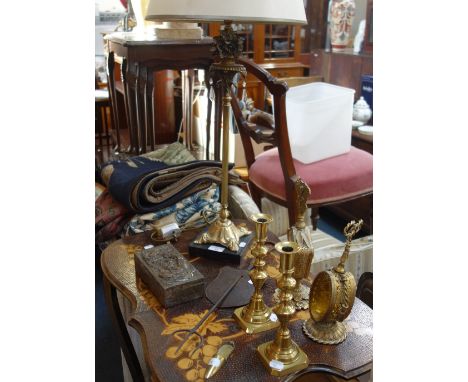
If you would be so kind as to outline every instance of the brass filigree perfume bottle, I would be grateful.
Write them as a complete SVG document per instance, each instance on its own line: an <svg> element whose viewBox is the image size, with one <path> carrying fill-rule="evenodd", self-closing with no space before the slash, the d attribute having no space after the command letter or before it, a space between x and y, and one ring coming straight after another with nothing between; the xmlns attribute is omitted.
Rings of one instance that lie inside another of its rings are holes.
<svg viewBox="0 0 468 382"><path fill-rule="evenodd" d="M251 299L248 305L236 309L233 314L237 322L244 331L249 334L262 332L279 326L279 322L275 318L270 308L265 304L261 290L268 276L265 267L265 262L264 258L267 254L268 250L265 244L268 230L268 226L272 221L271 215L259 213L251 216L250 218L255 224L255 243L251 250L251 254L254 256L253 267L249 274L255 289Z"/></svg>
<svg viewBox="0 0 468 382"><path fill-rule="evenodd" d="M320 272L315 279L311 287L309 308L311 318L303 323L303 329L306 335L317 342L325 344L338 344L346 339L346 328L343 322L351 312L354 303L356 291L356 283L354 277L351 272L346 272L344 267L349 255L352 240L355 235L362 227L363 221L361 220L357 223L354 221L349 222L343 231L346 237L346 244L338 265L331 270Z"/></svg>
<svg viewBox="0 0 468 382"><path fill-rule="evenodd" d="M280 290L280 303L273 310L280 322L280 326L277 331L274 340L260 345L257 350L265 366L272 375L280 377L303 369L307 367L309 361L307 356L292 339L288 325L295 313L295 307L292 301L292 292L295 286L295 280L293 276L294 270L294 258L299 249L297 243L293 242L281 242L276 244L275 249L280 255L280 270L282 275L278 282L278 286Z"/></svg>

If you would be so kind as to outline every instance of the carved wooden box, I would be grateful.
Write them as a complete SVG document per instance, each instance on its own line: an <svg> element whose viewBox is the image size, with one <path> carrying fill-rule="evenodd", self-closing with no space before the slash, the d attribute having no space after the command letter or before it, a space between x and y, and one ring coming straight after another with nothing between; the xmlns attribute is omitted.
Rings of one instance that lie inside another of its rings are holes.
<svg viewBox="0 0 468 382"><path fill-rule="evenodd" d="M141 251L135 254L135 268L136 276L140 278L163 306L167 308L202 297L204 293L204 276L189 262L170 244L165 244Z"/></svg>

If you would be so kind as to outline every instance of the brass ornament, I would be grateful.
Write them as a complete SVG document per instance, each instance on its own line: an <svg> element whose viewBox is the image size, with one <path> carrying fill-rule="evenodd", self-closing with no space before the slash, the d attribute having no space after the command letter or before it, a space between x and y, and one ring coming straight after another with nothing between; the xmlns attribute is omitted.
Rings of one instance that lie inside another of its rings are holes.
<svg viewBox="0 0 468 382"><path fill-rule="evenodd" d="M214 37L216 48L218 55L221 59L228 58L237 58L242 54L243 46L244 39L237 35L237 33L233 30L232 25L232 21L225 21L224 25L224 29L220 30L220 36Z"/></svg>
<svg viewBox="0 0 468 382"><path fill-rule="evenodd" d="M300 249L296 242L279 242L275 246L276 251L280 253L280 270L282 275L277 284L280 290L280 303L273 310L280 322L280 326L277 331L274 340L260 345L257 350L264 365L272 375L280 377L303 369L308 366L309 360L307 356L291 338L290 330L288 328L288 323L293 317L296 310L292 298L292 292L295 286L295 280L293 276L294 270L294 258Z"/></svg>
<svg viewBox="0 0 468 382"><path fill-rule="evenodd" d="M307 227L305 223L305 214L307 211L307 201L310 195L310 189L306 183L299 177L294 182L296 193L296 204L298 213L295 225L288 230L288 240L296 242L299 246L299 251L295 257L294 266L295 270L293 276L296 281L296 286L293 291L293 302L296 309L301 310L309 309L309 298L310 288L308 285L304 285L301 281L309 276L311 264L312 264L314 253L312 242L312 237L311 226ZM276 289L272 299L275 303L279 302L280 289Z"/></svg>
<svg viewBox="0 0 468 382"><path fill-rule="evenodd" d="M221 32L221 36L215 37L217 51L220 61L213 63L210 67L208 75L210 83L212 81L214 86L221 87L223 91L222 138L223 143L222 154L221 210L217 219L208 229L195 243L200 244L214 243L223 245L231 251L237 252L239 249L239 242L241 237L252 233L245 227L238 227L229 219L228 202L229 142L229 133L231 117L231 100L230 89L236 75L240 74L245 77L247 73L245 67L235 62L235 59L242 53L242 42L232 28L231 22L226 21L224 30Z"/></svg>
<svg viewBox="0 0 468 382"><path fill-rule="evenodd" d="M315 279L311 287L309 308L311 318L303 323L303 330L307 336L317 342L325 344L338 344L346 339L346 329L343 323L350 313L354 303L356 291L356 283L353 275L349 272L345 272L344 265L348 258L352 240L355 235L362 227L363 221L361 220L357 223L353 220L345 227L344 232L346 239L346 244L338 265L330 270L319 273Z"/></svg>
<svg viewBox="0 0 468 382"><path fill-rule="evenodd" d="M265 267L265 261L264 259L268 252L268 250L265 244L268 230L268 226L273 220L271 215L258 213L251 216L249 219L255 223L255 242L250 252L254 256L253 267L249 274L255 289L251 299L248 305L235 309L233 316L241 328L248 334L258 333L275 328L279 326L279 321L271 319L272 315L271 309L264 303L262 291L261 290L268 276Z"/></svg>

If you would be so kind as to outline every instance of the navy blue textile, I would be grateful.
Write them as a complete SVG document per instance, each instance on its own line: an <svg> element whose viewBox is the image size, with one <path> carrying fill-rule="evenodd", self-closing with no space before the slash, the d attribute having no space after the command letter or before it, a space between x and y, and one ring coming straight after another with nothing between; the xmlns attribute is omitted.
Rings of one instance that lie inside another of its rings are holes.
<svg viewBox="0 0 468 382"><path fill-rule="evenodd" d="M124 161L115 161L110 163L114 168L108 184L109 191L114 198L134 212L139 214L156 211L172 205L187 196L213 183L221 183L221 161L194 161L176 165L168 165L160 161L156 161L143 157L135 157Z"/></svg>

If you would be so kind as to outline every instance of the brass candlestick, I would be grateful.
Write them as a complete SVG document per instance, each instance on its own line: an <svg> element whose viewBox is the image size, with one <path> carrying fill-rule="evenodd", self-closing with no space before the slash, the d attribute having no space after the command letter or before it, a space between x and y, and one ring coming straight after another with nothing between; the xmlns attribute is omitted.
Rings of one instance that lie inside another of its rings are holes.
<svg viewBox="0 0 468 382"><path fill-rule="evenodd" d="M271 215L259 213L251 216L250 218L255 224L255 243L251 250L252 255L254 256L253 267L249 274L255 289L254 293L248 305L236 309L233 314L240 327L249 334L262 332L279 326L279 322L275 318L271 319L271 309L264 303L263 296L261 289L267 279L268 275L265 269L265 262L264 258L268 252L265 242L267 237L268 226L272 221Z"/></svg>
<svg viewBox="0 0 468 382"><path fill-rule="evenodd" d="M356 283L353 275L349 272L345 272L344 266L349 254L351 243L354 236L362 227L363 221L361 220L357 223L353 220L345 227L344 232L346 239L346 244L338 265L330 270L319 273L312 284L310 294L310 305L309 307L311 318L304 322L303 329L306 335L317 342L325 344L337 344L345 340L346 336L346 326L342 323L351 312L354 302L356 291Z"/></svg>
<svg viewBox="0 0 468 382"><path fill-rule="evenodd" d="M301 283L301 280L308 277L314 254L311 227L306 226L305 219L305 215L307 211L307 201L311 192L307 184L298 176L295 183L297 213L297 219L294 226L288 229L288 240L295 242L299 245L299 250L295 257L294 266L295 270L293 276L296 281L296 286L293 291L293 302L296 308L301 310L309 308L309 299L310 287ZM276 289L273 298L274 303L279 303L280 289Z"/></svg>
<svg viewBox="0 0 468 382"><path fill-rule="evenodd" d="M239 73L245 77L247 73L244 66L235 62L235 60L242 52L242 46L243 40L236 34L232 28L232 21L225 21L225 27L221 32L220 36L215 37L217 51L220 61L212 64L209 70L209 76L213 79L215 86L221 86L223 91L223 113L222 117L223 121L222 132L223 132L222 163L221 202L221 210L218 218L199 239L194 242L198 244L216 243L227 247L232 251L239 251L239 238L252 233L245 227L237 226L229 219L230 215L228 208L229 133L231 117L231 101L230 90L235 76Z"/></svg>
<svg viewBox="0 0 468 382"><path fill-rule="evenodd" d="M294 258L300 247L294 242L281 242L276 244L275 249L280 253L280 270L282 275L278 282L278 286L281 290L280 297L280 303L273 310L280 322L280 326L277 332L274 340L260 345L257 350L265 366L272 375L281 377L290 373L306 368L309 361L307 356L291 338L290 331L288 328L288 324L295 312L295 308L292 299L292 292L295 286L295 281L293 277L294 269Z"/></svg>

